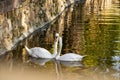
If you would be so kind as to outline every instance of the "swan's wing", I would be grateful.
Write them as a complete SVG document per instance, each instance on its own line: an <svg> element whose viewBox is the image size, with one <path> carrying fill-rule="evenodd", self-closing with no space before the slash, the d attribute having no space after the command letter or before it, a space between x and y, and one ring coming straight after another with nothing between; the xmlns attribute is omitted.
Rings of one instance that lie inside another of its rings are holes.
<svg viewBox="0 0 120 80"><path fill-rule="evenodd" d="M40 48L39 51L40 55L39 53L39 57L46 58L51 58L52 56L52 54L47 50L43 48Z"/></svg>
<svg viewBox="0 0 120 80"><path fill-rule="evenodd" d="M77 54L71 53L67 53L65 54L61 56L60 56L59 60L66 61L82 61L80 60L84 57L82 56Z"/></svg>
<svg viewBox="0 0 120 80"><path fill-rule="evenodd" d="M37 48L36 47L34 48L29 49L31 50L31 53L29 54L30 56L38 58L39 57L35 54L38 54Z"/></svg>
<svg viewBox="0 0 120 80"><path fill-rule="evenodd" d="M39 58L51 58L52 57L51 53L47 50L43 48L37 47L31 49L34 56L38 57Z"/></svg>

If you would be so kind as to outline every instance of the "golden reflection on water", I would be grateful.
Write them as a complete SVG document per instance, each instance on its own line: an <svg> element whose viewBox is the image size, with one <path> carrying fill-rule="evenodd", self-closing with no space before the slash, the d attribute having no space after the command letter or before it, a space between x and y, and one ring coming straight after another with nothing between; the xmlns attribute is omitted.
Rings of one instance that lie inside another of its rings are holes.
<svg viewBox="0 0 120 80"><path fill-rule="evenodd" d="M62 61L62 62L54 60L53 58L52 60L46 59L38 59L29 57L26 61L24 61L17 59L13 57L12 56L11 58L12 54L10 55L6 55L6 57L1 60L0 71L0 80L32 80L80 80L78 79L83 80L115 80L116 77L116 80L119 79L119 76L116 75L118 73L114 70L110 69L110 68L104 61L100 64L95 66L90 67L86 66L83 62L66 62ZM92 62L87 62L90 63ZM115 75L115 78L114 76Z"/></svg>
<svg viewBox="0 0 120 80"><path fill-rule="evenodd" d="M115 80L115 78L118 78L113 76L115 73L115 72L111 70L112 71L107 70L107 67L105 71L105 68L102 69L101 70L99 66L88 68L82 65L73 67L64 65L64 64L61 63L63 62L55 61L53 60L48 62L44 65L40 65L38 61L39 60L38 58L35 64L35 59L32 59L31 61L24 63L19 63L15 64L15 62L13 62L10 64L9 65L5 63L6 64L3 64L0 68L0 80L22 80L20 79L25 80ZM75 62L71 63L71 66L73 63ZM80 62L79 64L81 64ZM12 67L11 65L12 63Z"/></svg>

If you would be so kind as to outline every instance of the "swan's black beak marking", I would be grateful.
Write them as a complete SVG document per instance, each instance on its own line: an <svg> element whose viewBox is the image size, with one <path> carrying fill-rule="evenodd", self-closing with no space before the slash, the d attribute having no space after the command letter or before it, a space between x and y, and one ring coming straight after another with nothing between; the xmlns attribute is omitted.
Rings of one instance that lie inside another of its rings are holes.
<svg viewBox="0 0 120 80"><path fill-rule="evenodd" d="M58 37L55 37L55 42L59 41L58 40Z"/></svg>
<svg viewBox="0 0 120 80"><path fill-rule="evenodd" d="M55 36L55 41L57 42L59 37L59 33L56 33Z"/></svg>

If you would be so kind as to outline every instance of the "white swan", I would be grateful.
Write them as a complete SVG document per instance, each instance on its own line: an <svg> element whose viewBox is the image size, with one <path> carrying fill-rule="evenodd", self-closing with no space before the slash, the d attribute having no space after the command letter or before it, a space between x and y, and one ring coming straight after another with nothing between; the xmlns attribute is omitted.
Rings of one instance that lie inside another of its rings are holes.
<svg viewBox="0 0 120 80"><path fill-rule="evenodd" d="M44 48L39 47L35 47L30 49L26 46L25 47L29 55L36 58L54 58L57 54L57 47L59 34L57 32L55 35L56 40L55 38L54 46L54 50L52 55L48 50L47 50Z"/></svg>
<svg viewBox="0 0 120 80"><path fill-rule="evenodd" d="M58 53L55 58L57 59L55 60L66 61L81 61L83 57L86 57L84 56L73 53L67 53L61 56L60 55L62 48L62 39L63 38L59 37L59 47L60 45Z"/></svg>

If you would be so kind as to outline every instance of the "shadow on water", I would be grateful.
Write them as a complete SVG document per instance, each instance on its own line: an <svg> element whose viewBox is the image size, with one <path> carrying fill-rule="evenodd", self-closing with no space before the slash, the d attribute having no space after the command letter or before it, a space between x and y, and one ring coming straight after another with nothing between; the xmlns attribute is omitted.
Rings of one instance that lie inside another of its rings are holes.
<svg viewBox="0 0 120 80"><path fill-rule="evenodd" d="M112 3L109 7L104 4L104 8L101 7L103 6L97 5L100 7L95 10L97 6L91 6L90 10L87 9L88 7L83 0L80 0L83 2L79 2L73 5L64 12L59 18L59 19L52 24L48 25L50 27L49 28L37 33L36 34L31 36L27 39L22 42L20 42L19 46L14 50L5 54L0 57L0 75L0 80L6 79L7 80L4 75L1 74L6 73L7 73L6 76L9 76L8 80L13 79L11 80L22 78L23 74L26 80L38 79L51 80L79 80L77 79L86 80L119 80L120 78L120 47L120 1L118 0L112 1ZM73 53L84 55L88 55L88 56L84 58L82 62L61 62L53 60L47 59L41 59L29 58L25 49L24 50L24 45L26 45L30 48L37 46L43 47L47 49L52 53L53 49L54 35L58 31L61 37L62 35L63 39L63 47L61 55L70 52L75 52ZM95 3L94 0L91 0L91 4ZM19 73L18 75L15 73ZM17 76L18 78L14 77Z"/></svg>

